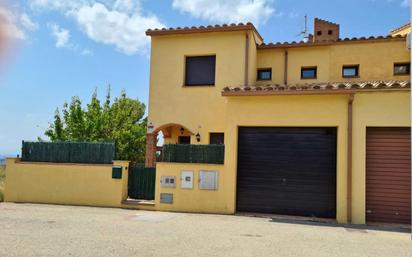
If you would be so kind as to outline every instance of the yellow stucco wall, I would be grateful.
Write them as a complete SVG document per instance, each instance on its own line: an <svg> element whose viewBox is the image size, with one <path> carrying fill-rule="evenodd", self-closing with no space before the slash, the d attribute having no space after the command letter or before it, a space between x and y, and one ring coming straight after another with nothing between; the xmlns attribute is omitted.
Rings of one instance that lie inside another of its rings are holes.
<svg viewBox="0 0 412 257"><path fill-rule="evenodd" d="M121 201L127 198L128 162L122 161L115 161L113 165L123 167L122 179L112 179L112 165L71 164L35 163L29 163L21 162L15 158L9 158L6 163L5 202L19 202L38 203L61 204L113 207L121 207Z"/></svg>
<svg viewBox="0 0 412 257"><path fill-rule="evenodd" d="M359 81L378 80L408 80L411 76L401 76L393 74L393 67L394 63L404 63L410 61L410 52L406 49L404 40L399 41L386 41L366 43L344 43L324 46L304 47L288 48L288 84L299 84L320 82ZM272 83L282 84L284 76L284 53L285 49L258 49L258 53L257 68L272 68ZM342 65L359 65L359 77L355 78L342 78ZM305 66L317 66L317 79L300 79L301 67ZM264 84L269 82L263 82L259 82L256 84Z"/></svg>
<svg viewBox="0 0 412 257"><path fill-rule="evenodd" d="M198 212L229 213L236 213L236 184L237 162L238 127L242 126L317 127L337 127L337 196L336 200L337 208L337 221L344 224L347 220L347 121L348 95L325 95L323 96L275 96L231 97L227 98L226 120L225 127L225 165L157 163L156 194L156 210L164 210ZM409 92L393 92L389 93L355 93L353 116L353 161L352 190L352 222L358 224L365 224L365 165L366 151L365 146L367 126L382 126L387 127L410 126L410 115ZM196 183L194 190L180 189L178 181L176 189L160 188L160 176L165 175L176 176L179 182L180 170L195 170L195 182L200 169L220 170L219 191L215 192L206 192L198 190ZM175 194L175 204L159 204L160 192L171 193Z"/></svg>
<svg viewBox="0 0 412 257"><path fill-rule="evenodd" d="M192 143L209 144L209 132L225 132L225 164L218 169L224 170L224 183L221 192L197 192L200 190L164 189L160 188L160 175L174 175L179 177L181 169L198 170L206 165L157 163L156 196L156 209L161 210L227 213L235 213L236 207L237 139L239 126L262 126L337 127L337 221L343 223L347 221L347 119L348 95L327 95L221 97L223 87L244 85L245 32L226 32L224 33L205 33L189 35L158 36L152 37L149 113L149 120L156 128L165 124L174 123L180 124L201 135L201 142L196 142L192 136ZM393 76L393 64L399 62L409 62L410 54L405 47L405 40L395 41L364 41L312 47L298 47L288 48L288 84L320 82L383 80L409 80L411 76ZM365 223L365 148L365 128L366 124L379 124L383 126L409 126L409 92L402 93L368 93L356 94L354 106L353 151L353 191L352 220L356 223ZM216 87L184 87L184 57L188 55L206 55L216 53ZM258 68L272 68L272 83L282 84L284 79L284 57L285 49L257 49L251 45L249 52L249 64L248 75L250 84L267 84L268 81L256 82L256 73ZM300 71L302 66L318 66L317 80L300 80ZM356 78L342 78L342 65L360 64L360 76ZM173 205L159 203L160 192L173 192L177 196ZM176 142L179 131L175 130L170 143ZM213 203L203 203L209 201Z"/></svg>
<svg viewBox="0 0 412 257"><path fill-rule="evenodd" d="M245 40L246 32L228 32L226 33L203 33L195 36L187 35L166 36L152 37L151 51L149 109L150 122L157 128L165 124L172 123L182 124L195 134L199 132L201 136L200 144L208 144L208 131L223 131L225 119L225 99L220 96L223 87L230 85L241 85L244 81ZM215 86L206 86L184 87L185 56L200 56L202 55L216 55L216 73Z"/></svg>
<svg viewBox="0 0 412 257"><path fill-rule="evenodd" d="M232 172L227 172L224 165L204 164L165 163L157 163L156 168L156 181L155 204L155 210L172 211L195 212L210 213L233 214L234 210L233 193L235 185ZM218 171L218 188L216 191L208 190L201 190L198 188L199 170L211 170ZM193 189L180 189L180 178L182 170L190 171L194 171ZM162 176L176 176L176 188L162 188L160 182ZM160 203L160 193L173 193L173 204Z"/></svg>
<svg viewBox="0 0 412 257"><path fill-rule="evenodd" d="M346 131L347 125L347 106L348 96L342 95L340 96L277 96L233 97L228 98L226 129L225 148L225 164L226 172L231 174L233 180L236 182L237 161L238 127L243 126L275 126L306 127L337 127L337 203L337 220L340 222L346 222L346 167L347 135ZM232 201L234 201L236 193L234 189L232 193Z"/></svg>
<svg viewBox="0 0 412 257"><path fill-rule="evenodd" d="M366 127L411 127L410 112L410 93L405 92L403 93L390 93L356 94L354 99L353 126L353 171L352 182L353 192L352 197L353 201L352 208L353 223L360 224L365 224L365 220L366 186L365 188L366 178Z"/></svg>
<svg viewBox="0 0 412 257"><path fill-rule="evenodd" d="M283 84L284 80L284 70L285 64L284 66L285 50L283 49L269 49L265 50L257 50L257 68L272 68L272 81L257 81L257 84L269 84L273 83L278 84Z"/></svg>
<svg viewBox="0 0 412 257"><path fill-rule="evenodd" d="M400 41L386 41L374 43L348 44L340 44L330 47L330 81L356 81L379 80L409 80L410 76L404 76L394 75L394 63L410 62L410 52L406 48L406 44L404 40ZM346 65L348 64L359 64L359 78L342 78L342 65Z"/></svg>
<svg viewBox="0 0 412 257"><path fill-rule="evenodd" d="M169 128L170 132L170 137L166 138L164 138L164 144L174 144L178 143L179 136L191 136L191 144L195 144L196 140L195 135L192 135L189 131L185 130L184 129L183 134L180 129L182 127L174 126Z"/></svg>
<svg viewBox="0 0 412 257"><path fill-rule="evenodd" d="M330 64L330 60L329 47L316 47L298 48L294 48L288 49L288 84L296 84L309 83L330 81L329 75L331 67ZM313 66L317 66L317 79L301 79L301 67L311 67Z"/></svg>

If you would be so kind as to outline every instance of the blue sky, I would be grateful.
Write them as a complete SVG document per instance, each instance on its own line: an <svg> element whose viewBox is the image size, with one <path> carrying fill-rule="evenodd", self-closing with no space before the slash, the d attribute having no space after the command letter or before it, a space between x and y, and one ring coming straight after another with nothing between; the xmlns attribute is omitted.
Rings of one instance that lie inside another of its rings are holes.
<svg viewBox="0 0 412 257"><path fill-rule="evenodd" d="M296 41L302 39L296 35L303 29L303 16L308 15L309 22L308 27L311 32L313 18L318 17L341 24L341 37L385 35L393 28L402 25L410 20L410 0L343 0L339 1L323 0L300 0L292 1L270 0L72 0L10 0L7 5L3 3L7 0L0 0L0 29L8 40L8 47L0 57L0 155L14 155L20 152L21 140L34 140L39 136L47 138L42 134L52 120L55 109L76 94L86 103L96 87L100 97L104 97L107 85L112 86L112 96L117 96L123 88L129 96L147 103L148 93L150 39L143 34L146 29L165 26L169 27L202 25L253 21L266 42L279 41Z"/></svg>

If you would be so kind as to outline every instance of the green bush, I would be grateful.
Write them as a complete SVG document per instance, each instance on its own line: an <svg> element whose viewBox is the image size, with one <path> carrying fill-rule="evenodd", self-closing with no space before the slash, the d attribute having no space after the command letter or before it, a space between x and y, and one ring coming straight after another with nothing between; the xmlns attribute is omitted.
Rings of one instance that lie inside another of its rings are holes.
<svg viewBox="0 0 412 257"><path fill-rule="evenodd" d="M115 157L115 143L93 142L23 142L22 145L22 161L35 162L45 162L68 163L83 163L106 164L111 164Z"/></svg>
<svg viewBox="0 0 412 257"><path fill-rule="evenodd" d="M201 163L220 164L224 164L224 145L217 145L213 144L205 145L179 144L167 144L163 146L162 161L166 162L189 163Z"/></svg>

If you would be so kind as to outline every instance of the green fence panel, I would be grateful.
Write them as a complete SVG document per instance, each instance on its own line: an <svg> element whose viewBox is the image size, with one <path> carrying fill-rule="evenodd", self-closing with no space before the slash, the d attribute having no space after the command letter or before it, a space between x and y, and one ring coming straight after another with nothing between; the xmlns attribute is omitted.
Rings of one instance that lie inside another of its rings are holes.
<svg viewBox="0 0 412 257"><path fill-rule="evenodd" d="M115 147L114 143L110 143L98 142L94 143L90 142L22 142L22 161L39 162L71 163L112 164L115 155Z"/></svg>
<svg viewBox="0 0 412 257"><path fill-rule="evenodd" d="M141 166L130 166L129 169L128 192L128 196L133 199L154 200L155 194L155 190L156 168L145 168Z"/></svg>
<svg viewBox="0 0 412 257"><path fill-rule="evenodd" d="M192 163L201 163L220 164L224 164L224 145L212 145L214 144L206 145L201 145L179 144L168 144L163 146L162 158L161 161L166 162Z"/></svg>

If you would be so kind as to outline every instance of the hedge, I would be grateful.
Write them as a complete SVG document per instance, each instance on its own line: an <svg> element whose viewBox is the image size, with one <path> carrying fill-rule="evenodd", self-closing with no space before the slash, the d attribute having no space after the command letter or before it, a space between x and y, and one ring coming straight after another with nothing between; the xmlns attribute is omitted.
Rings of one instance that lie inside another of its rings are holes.
<svg viewBox="0 0 412 257"><path fill-rule="evenodd" d="M111 164L115 156L115 143L106 143L98 142L94 143L90 142L28 142L22 141L22 161L33 162L42 162L65 163L79 163L102 164Z"/></svg>

